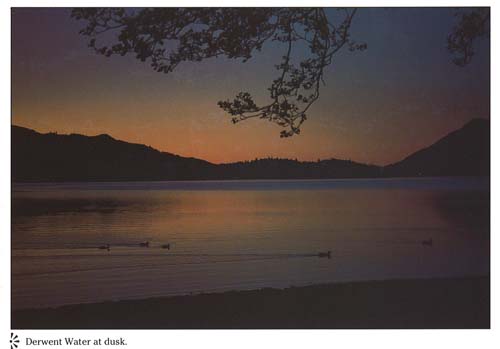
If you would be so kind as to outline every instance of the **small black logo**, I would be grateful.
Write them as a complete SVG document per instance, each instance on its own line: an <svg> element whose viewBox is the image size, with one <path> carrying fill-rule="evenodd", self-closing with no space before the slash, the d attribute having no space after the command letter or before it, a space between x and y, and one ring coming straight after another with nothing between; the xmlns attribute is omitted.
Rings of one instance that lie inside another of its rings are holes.
<svg viewBox="0 0 500 349"><path fill-rule="evenodd" d="M11 333L11 340L10 338L11 349L16 349L18 347L19 343L19 341L18 336L13 333Z"/></svg>

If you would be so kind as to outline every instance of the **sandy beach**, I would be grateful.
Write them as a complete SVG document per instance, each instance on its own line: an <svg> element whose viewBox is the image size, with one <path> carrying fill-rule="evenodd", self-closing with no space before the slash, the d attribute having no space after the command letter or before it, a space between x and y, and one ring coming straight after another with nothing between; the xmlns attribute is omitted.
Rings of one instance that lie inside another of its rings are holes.
<svg viewBox="0 0 500 349"><path fill-rule="evenodd" d="M481 328L486 329L490 327L490 276L463 278L372 281L315 285L282 289L266 289L156 298L87 304L69 305L56 308L21 310L12 312L12 328L17 329L222 329L266 329L293 328L329 329L430 328Z"/></svg>

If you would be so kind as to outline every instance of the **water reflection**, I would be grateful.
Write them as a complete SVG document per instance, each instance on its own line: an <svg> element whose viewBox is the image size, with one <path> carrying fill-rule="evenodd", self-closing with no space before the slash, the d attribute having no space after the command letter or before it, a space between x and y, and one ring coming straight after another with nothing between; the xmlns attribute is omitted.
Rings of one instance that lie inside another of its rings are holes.
<svg viewBox="0 0 500 349"><path fill-rule="evenodd" d="M432 203L441 216L445 219L452 225L456 227L457 231L474 233L477 239L489 238L490 216L490 194L488 189L483 191L466 191L437 193L433 198Z"/></svg>
<svg viewBox="0 0 500 349"><path fill-rule="evenodd" d="M287 181L285 186L275 181L239 182L230 182L204 183L212 189L202 190L182 189L186 184L133 183L130 190L123 183L106 186L102 184L25 185L14 187L12 218L12 290L14 307L39 306L206 291L296 285L331 281L482 274L489 272L489 183L478 179L406 180L310 181ZM318 252L332 250L332 260L317 257ZM421 241L430 237L435 241L432 247L424 247ZM111 251L99 250L98 245L111 244ZM138 246L141 241L150 241L150 248ZM160 248L165 243L171 243L171 251ZM98 283L100 291L94 289Z"/></svg>

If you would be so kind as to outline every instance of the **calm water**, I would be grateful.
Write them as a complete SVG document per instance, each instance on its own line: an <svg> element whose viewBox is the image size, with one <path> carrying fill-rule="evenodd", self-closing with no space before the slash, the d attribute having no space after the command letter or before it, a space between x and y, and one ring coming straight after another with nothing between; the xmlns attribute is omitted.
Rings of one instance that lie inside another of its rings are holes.
<svg viewBox="0 0 500 349"><path fill-rule="evenodd" d="M12 206L12 308L56 306L66 304L238 289L250 289L354 280L472 275L489 273L489 179L382 179L378 180L154 182L124 183L14 184ZM318 258L316 253L332 250L332 259ZM422 246L421 241L433 237L433 247ZM110 252L96 248L107 243L111 245ZM141 241L150 241L150 248L138 246ZM159 247L166 243L172 244L169 251Z"/></svg>

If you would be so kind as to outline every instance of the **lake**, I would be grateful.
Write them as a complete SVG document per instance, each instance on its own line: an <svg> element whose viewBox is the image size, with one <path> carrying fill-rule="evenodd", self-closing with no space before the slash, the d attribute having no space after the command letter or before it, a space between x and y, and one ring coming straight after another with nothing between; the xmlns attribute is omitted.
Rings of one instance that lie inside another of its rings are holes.
<svg viewBox="0 0 500 349"><path fill-rule="evenodd" d="M14 183L12 190L12 305L14 309L206 292L293 286L357 280L446 277L490 274L490 195L489 178L426 178L422 179L361 179L345 180L235 181L74 183ZM317 253L331 250L331 258L319 258ZM432 246L423 245L421 241L432 238ZM110 251L97 248L110 243ZM139 246L144 241L150 241L150 247ZM169 242L170 250L160 247Z"/></svg>

